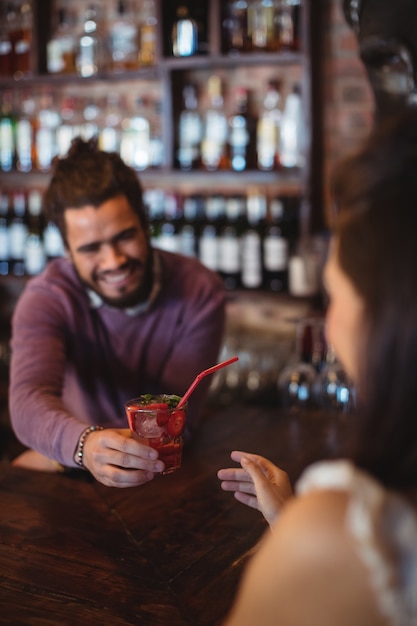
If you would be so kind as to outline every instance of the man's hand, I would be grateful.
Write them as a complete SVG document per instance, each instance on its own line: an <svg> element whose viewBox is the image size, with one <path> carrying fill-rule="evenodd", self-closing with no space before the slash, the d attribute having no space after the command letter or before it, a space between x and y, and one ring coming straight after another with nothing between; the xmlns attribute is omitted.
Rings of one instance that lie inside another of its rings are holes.
<svg viewBox="0 0 417 626"><path fill-rule="evenodd" d="M164 470L164 463L158 459L158 451L134 439L129 429L105 429L91 432L86 439L84 446L83 464L97 480L107 486L122 488L136 486L152 480L156 474Z"/></svg>
<svg viewBox="0 0 417 626"><path fill-rule="evenodd" d="M230 468L218 470L217 476L221 481L221 488L226 491L233 491L236 499L245 504L260 511L270 525L275 521L283 505L294 494L287 474L264 457L239 451L232 451L231 458L235 461L241 463L242 468Z"/></svg>

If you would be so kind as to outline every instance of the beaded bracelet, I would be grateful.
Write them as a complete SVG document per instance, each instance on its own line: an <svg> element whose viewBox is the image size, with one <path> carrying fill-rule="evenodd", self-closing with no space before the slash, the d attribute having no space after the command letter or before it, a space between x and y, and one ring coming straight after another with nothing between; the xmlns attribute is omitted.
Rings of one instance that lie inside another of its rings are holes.
<svg viewBox="0 0 417 626"><path fill-rule="evenodd" d="M83 462L83 458L85 442L89 434L95 431L103 430L103 427L94 425L85 429L80 436L75 457L75 461L81 468L86 469Z"/></svg>

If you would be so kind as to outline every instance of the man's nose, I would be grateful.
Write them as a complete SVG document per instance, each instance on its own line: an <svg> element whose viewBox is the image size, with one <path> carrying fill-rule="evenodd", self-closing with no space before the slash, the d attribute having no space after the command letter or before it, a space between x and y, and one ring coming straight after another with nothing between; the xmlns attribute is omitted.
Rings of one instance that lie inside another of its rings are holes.
<svg viewBox="0 0 417 626"><path fill-rule="evenodd" d="M126 260L126 256L120 246L116 243L107 243L102 245L101 252L101 265L103 269L112 269L120 267Z"/></svg>

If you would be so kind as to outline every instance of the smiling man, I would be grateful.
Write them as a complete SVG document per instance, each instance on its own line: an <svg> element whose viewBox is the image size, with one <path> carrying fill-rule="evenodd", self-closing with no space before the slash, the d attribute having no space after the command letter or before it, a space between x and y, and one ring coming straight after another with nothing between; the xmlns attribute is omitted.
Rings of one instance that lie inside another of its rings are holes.
<svg viewBox="0 0 417 626"><path fill-rule="evenodd" d="M67 257L51 261L43 273L29 282L19 301L13 316L11 373L9 399L11 422L17 437L29 449L14 461L15 465L38 470L53 470L59 467L84 467L102 484L121 487L135 486L150 480L164 468L155 451L131 438L124 412L124 401L143 393L171 393L182 395L199 372L213 365L218 357L224 326L224 292L221 280L196 260L176 254L152 249L140 183L135 172L124 164L118 155L99 151L95 142L76 139L66 157L58 160L45 196L46 215L59 227L65 246ZM186 435L190 436L198 423L209 380L202 383L190 399Z"/></svg>

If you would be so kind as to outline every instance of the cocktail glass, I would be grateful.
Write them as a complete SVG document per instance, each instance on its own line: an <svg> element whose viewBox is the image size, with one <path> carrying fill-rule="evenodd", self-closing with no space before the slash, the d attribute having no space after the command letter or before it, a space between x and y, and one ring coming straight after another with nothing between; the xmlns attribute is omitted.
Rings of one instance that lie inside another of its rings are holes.
<svg viewBox="0 0 417 626"><path fill-rule="evenodd" d="M175 395L162 394L156 395L145 394L125 402L125 408L129 425L134 437L141 442L159 451L159 458L165 463L165 468L162 474L168 474L178 470L181 466L183 442L182 434L184 430L186 419L186 407L176 408L181 398Z"/></svg>

